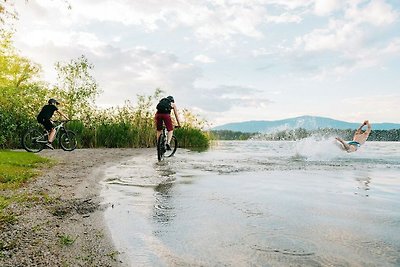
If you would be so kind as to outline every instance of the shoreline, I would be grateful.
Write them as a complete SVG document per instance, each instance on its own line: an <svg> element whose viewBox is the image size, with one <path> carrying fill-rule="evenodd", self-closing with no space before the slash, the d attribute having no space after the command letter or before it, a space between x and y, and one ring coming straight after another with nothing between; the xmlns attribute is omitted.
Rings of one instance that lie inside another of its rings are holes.
<svg viewBox="0 0 400 267"><path fill-rule="evenodd" d="M100 196L105 169L122 160L138 155L141 149L106 149L79 149L68 153L59 149L42 151L38 155L55 160L56 164L50 167L43 166L38 176L30 180L20 189L5 193L18 194L23 200L9 207L10 211L19 219L13 224L0 225L0 266L20 266L126 266L122 260L123 256L116 250L108 228L104 219L103 212L106 206Z"/></svg>

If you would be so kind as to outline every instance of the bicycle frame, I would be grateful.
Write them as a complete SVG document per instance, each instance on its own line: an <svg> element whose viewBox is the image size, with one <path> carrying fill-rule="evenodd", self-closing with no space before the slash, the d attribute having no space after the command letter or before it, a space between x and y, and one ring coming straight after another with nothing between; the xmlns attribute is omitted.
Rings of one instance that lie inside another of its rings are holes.
<svg viewBox="0 0 400 267"><path fill-rule="evenodd" d="M55 139L56 139L61 129L65 129L64 128L65 121L58 121L54 121L54 123L58 123L59 122L59 124L54 127L55 132L56 131L55 135ZM48 138L42 138L46 140L36 140L36 142L40 143L44 143L44 144L48 142L47 139ZM49 131L45 130L46 134L45 134L41 137L45 136L48 136L49 135Z"/></svg>
<svg viewBox="0 0 400 267"><path fill-rule="evenodd" d="M167 144L168 133L166 128L164 124L160 135L157 141L157 150L158 160L160 161L165 157L170 157L174 155L176 151L178 146L178 142L176 137L173 135L171 139L170 146L171 149L167 150L166 144Z"/></svg>
<svg viewBox="0 0 400 267"><path fill-rule="evenodd" d="M27 129L27 132L23 135L22 140L22 145L27 152L32 152L37 153L44 149L46 144L48 143L49 132L46 130L41 131L37 128ZM76 134L72 131L65 128L65 123L68 121L53 121L57 124L53 128L55 132L55 137L59 142L60 147L65 151L72 151L76 148L77 144Z"/></svg>

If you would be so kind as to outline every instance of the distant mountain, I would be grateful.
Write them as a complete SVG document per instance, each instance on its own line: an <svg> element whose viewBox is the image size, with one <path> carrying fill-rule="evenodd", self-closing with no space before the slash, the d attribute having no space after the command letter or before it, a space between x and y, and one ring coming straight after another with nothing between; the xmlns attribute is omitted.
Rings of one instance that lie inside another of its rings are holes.
<svg viewBox="0 0 400 267"><path fill-rule="evenodd" d="M214 127L212 130L227 130L245 132L251 133L252 132L264 132L279 131L289 129L303 128L307 130L313 130L325 128L344 129L355 129L359 127L361 122L354 123L331 119L329 118L313 116L300 116L302 117L291 118L282 120L268 121L247 121L234 123L230 123ZM372 130L381 130L400 129L400 124L390 123L372 123Z"/></svg>

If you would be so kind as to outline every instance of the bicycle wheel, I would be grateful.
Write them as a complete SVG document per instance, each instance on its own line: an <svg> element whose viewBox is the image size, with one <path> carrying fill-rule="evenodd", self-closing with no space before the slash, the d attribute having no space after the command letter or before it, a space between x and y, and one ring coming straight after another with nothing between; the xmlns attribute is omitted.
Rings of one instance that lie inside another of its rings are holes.
<svg viewBox="0 0 400 267"><path fill-rule="evenodd" d="M22 145L23 147L26 151L35 153L39 152L44 149L45 144L47 141L47 135L42 133L42 132L37 129L29 129L24 135L22 139Z"/></svg>
<svg viewBox="0 0 400 267"><path fill-rule="evenodd" d="M158 139L157 144L157 152L158 160L161 161L163 159L165 151L165 137L162 133Z"/></svg>
<svg viewBox="0 0 400 267"><path fill-rule="evenodd" d="M61 137L60 135L59 141L61 148L65 151L73 151L77 146L77 141L75 133L69 130L65 130L67 131L62 132Z"/></svg>
<svg viewBox="0 0 400 267"><path fill-rule="evenodd" d="M178 142L176 137L174 136L173 135L170 143L170 146L171 150L166 150L165 155L166 157L170 157L174 155L178 147Z"/></svg>

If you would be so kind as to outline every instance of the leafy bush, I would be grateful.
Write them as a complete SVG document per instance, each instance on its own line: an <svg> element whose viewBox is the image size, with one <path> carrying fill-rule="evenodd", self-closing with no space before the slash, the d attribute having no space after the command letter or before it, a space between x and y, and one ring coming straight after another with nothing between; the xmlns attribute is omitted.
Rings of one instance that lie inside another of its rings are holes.
<svg viewBox="0 0 400 267"><path fill-rule="evenodd" d="M187 126L185 126L175 130L174 133L178 140L179 147L194 148L207 148L209 145L209 141L210 139L208 135L202 131L200 129Z"/></svg>

